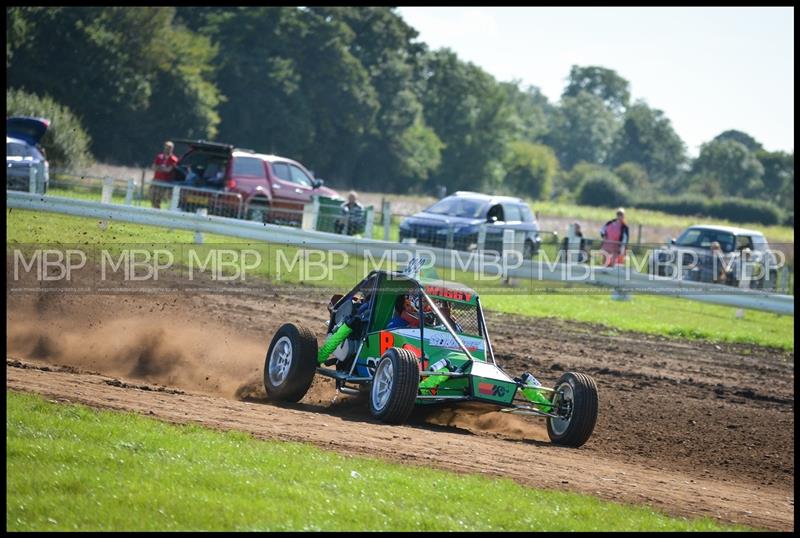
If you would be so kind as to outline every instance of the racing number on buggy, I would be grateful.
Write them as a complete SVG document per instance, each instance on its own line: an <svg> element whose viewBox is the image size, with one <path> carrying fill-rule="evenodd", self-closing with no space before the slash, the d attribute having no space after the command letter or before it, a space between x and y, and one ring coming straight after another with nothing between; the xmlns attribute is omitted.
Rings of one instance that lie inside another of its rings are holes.
<svg viewBox="0 0 800 538"><path fill-rule="evenodd" d="M394 336L391 332L387 331L381 331L379 336L380 346L380 355L383 356L384 352L393 346L394 340Z"/></svg>

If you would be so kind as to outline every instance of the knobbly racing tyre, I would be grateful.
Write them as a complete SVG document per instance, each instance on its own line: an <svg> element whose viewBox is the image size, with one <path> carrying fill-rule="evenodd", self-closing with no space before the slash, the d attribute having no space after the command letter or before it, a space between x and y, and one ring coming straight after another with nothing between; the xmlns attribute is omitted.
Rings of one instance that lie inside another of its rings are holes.
<svg viewBox="0 0 800 538"><path fill-rule="evenodd" d="M547 429L550 440L555 444L576 447L582 446L590 437L596 424L599 402L596 384L592 378L580 373L566 372L556 381L554 400L556 404L556 413L563 416L559 419L547 418Z"/></svg>
<svg viewBox="0 0 800 538"><path fill-rule="evenodd" d="M420 381L418 360L412 351L394 347L387 350L383 355L376 369L370 392L370 411L374 417L384 422L394 424L400 424L406 421L414 407Z"/></svg>
<svg viewBox="0 0 800 538"><path fill-rule="evenodd" d="M310 386L316 372L318 347L316 338L311 330L302 325L284 324L275 334L270 345L266 356L264 370L264 385L268 398L272 400L287 402L296 402L303 398Z"/></svg>

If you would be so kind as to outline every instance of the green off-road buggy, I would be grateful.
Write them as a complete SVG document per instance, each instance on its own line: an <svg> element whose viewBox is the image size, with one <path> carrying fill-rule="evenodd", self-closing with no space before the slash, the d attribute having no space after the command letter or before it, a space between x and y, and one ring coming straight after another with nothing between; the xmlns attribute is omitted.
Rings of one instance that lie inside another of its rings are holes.
<svg viewBox="0 0 800 538"><path fill-rule="evenodd" d="M407 419L415 405L476 401L500 407L499 411L546 417L549 437L553 443L576 447L583 445L593 433L598 411L598 396L595 382L586 374L567 372L557 380L554 388L546 388L527 372L519 378L511 378L496 363L479 298L474 291L461 285L436 279L417 278L401 272L373 271L346 295L334 295L328 306L330 317L325 344L319 349L315 335L309 328L289 323L283 325L274 336L267 352L264 371L264 385L269 399L296 403L306 394L316 373L333 378L339 391L349 394L368 394L371 414L383 422L401 424ZM421 322L414 326L398 326L397 319L405 300L418 304Z"/></svg>

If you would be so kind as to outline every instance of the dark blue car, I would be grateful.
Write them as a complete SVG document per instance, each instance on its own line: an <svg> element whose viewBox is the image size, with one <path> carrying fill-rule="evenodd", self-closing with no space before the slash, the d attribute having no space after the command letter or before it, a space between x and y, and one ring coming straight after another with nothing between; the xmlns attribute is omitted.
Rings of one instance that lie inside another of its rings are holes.
<svg viewBox="0 0 800 538"><path fill-rule="evenodd" d="M46 192L49 180L49 166L40 143L41 139L49 127L49 121L41 118L23 117L7 117L7 189L29 191L30 185L30 172L32 168L36 171L36 192L41 194Z"/></svg>
<svg viewBox="0 0 800 538"><path fill-rule="evenodd" d="M538 252L541 242L538 223L527 204L519 198L500 196L492 196L479 193L459 191L440 200L428 208L404 220L400 225L400 241L414 240L418 244L424 244L437 247L471 251L477 249L481 225L486 224L486 237L483 249L502 251L503 232L508 229L516 231L516 241L523 245L523 255L527 260Z"/></svg>

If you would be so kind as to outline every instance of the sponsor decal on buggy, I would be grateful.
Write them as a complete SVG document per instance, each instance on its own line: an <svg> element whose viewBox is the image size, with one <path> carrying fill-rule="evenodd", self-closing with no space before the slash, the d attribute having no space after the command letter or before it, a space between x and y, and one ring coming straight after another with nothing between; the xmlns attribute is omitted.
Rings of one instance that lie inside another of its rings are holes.
<svg viewBox="0 0 800 538"><path fill-rule="evenodd" d="M515 396L517 388L513 382L509 383L502 380L476 376L473 380L471 391L473 396L479 399L490 400L510 404Z"/></svg>
<svg viewBox="0 0 800 538"><path fill-rule="evenodd" d="M502 398L506 395L506 388L502 386L484 382L480 382L478 385L478 392L485 395L494 396Z"/></svg>
<svg viewBox="0 0 800 538"><path fill-rule="evenodd" d="M449 333L440 331L433 329L426 329L424 332L424 340L427 345L449 349L460 349L455 339ZM478 338L459 335L462 341L469 351L484 351L483 339ZM392 333L405 337L419 339L419 329L395 329Z"/></svg>
<svg viewBox="0 0 800 538"><path fill-rule="evenodd" d="M438 286L429 285L425 287L425 291L428 295L435 296L466 302L470 302L474 296L472 293L466 291L450 289Z"/></svg>

